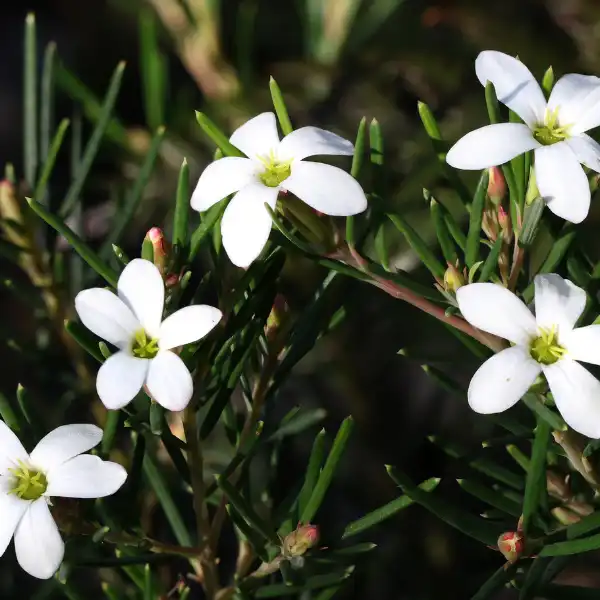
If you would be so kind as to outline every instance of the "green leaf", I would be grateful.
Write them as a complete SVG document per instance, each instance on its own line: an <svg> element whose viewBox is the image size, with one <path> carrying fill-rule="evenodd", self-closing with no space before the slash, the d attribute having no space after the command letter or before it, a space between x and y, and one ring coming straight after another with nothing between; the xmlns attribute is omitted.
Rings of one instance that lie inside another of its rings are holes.
<svg viewBox="0 0 600 600"><path fill-rule="evenodd" d="M69 119L63 119L59 125L48 150L46 159L43 166L42 172L35 188L34 194L34 198L41 203L44 203L47 185L55 164L58 153L62 145L63 140L70 123Z"/></svg>
<svg viewBox="0 0 600 600"><path fill-rule="evenodd" d="M578 522L566 528L566 534L568 539L574 539L600 528L600 510L584 517Z"/></svg>
<svg viewBox="0 0 600 600"><path fill-rule="evenodd" d="M44 54L44 58L42 71L41 88L40 113L40 161L45 164L48 160L51 144L50 137L53 126L54 110L54 66L56 55L56 43L50 42L46 47ZM40 185L39 180L36 189Z"/></svg>
<svg viewBox="0 0 600 600"><path fill-rule="evenodd" d="M354 145L354 151L350 173L355 179L359 178L363 168L365 156L366 138L366 117L362 117L359 124ZM346 242L351 246L355 246L356 242L355 225L355 216L348 216L346 219Z"/></svg>
<svg viewBox="0 0 600 600"><path fill-rule="evenodd" d="M221 150L225 156L229 156L246 157L243 153L229 142L229 140L221 130L202 112L196 111L196 120L204 132L217 146Z"/></svg>
<svg viewBox="0 0 600 600"><path fill-rule="evenodd" d="M282 131L285 137L294 130L293 129L285 103L280 89L277 83L273 77L270 77L269 87L274 108Z"/></svg>
<svg viewBox="0 0 600 600"><path fill-rule="evenodd" d="M16 414L8 397L1 392L0 393L0 416L6 425L15 432L19 432L21 428L19 421L19 419Z"/></svg>
<svg viewBox="0 0 600 600"><path fill-rule="evenodd" d="M65 238L71 246L94 271L108 282L111 286L116 288L118 278L115 271L100 259L100 257L74 232L60 219L51 213L41 204L30 198L26 198L29 205L43 220Z"/></svg>
<svg viewBox="0 0 600 600"><path fill-rule="evenodd" d="M535 393L529 392L524 395L522 399L525 404L539 417L545 421L552 429L560 431L566 431L568 428L562 417L543 403L541 397Z"/></svg>
<svg viewBox="0 0 600 600"><path fill-rule="evenodd" d="M498 493L498 491L474 481L463 479L457 479L458 483L465 492L477 498L488 505L514 517L520 517L521 513L521 508L518 503L510 499L503 495Z"/></svg>
<svg viewBox="0 0 600 600"><path fill-rule="evenodd" d="M189 254L188 255L188 262L192 262L199 250L203 242L211 232L213 228L222 215L227 205L227 200L225 199L212 206L212 207L204 213L200 224L193 233L191 237Z"/></svg>
<svg viewBox="0 0 600 600"><path fill-rule="evenodd" d="M341 539L345 539L358 534L376 525L393 516L398 512L406 508L415 502L411 497L404 495L371 512L347 525ZM440 482L440 478L430 478L417 486L425 492L430 492L434 490Z"/></svg>
<svg viewBox="0 0 600 600"><path fill-rule="evenodd" d="M533 600L537 595L537 589L544 574L552 559L538 557L531 563L520 591L519 600Z"/></svg>
<svg viewBox="0 0 600 600"><path fill-rule="evenodd" d="M515 569L513 565L507 569L503 565L493 574L471 598L471 600L490 600L495 597L496 593L514 576Z"/></svg>
<svg viewBox="0 0 600 600"><path fill-rule="evenodd" d="M229 504L225 507L230 518L243 537L251 544L259 558L264 562L269 562L269 556L265 549L265 540L262 535L251 526L247 521L235 508L232 504Z"/></svg>
<svg viewBox="0 0 600 600"><path fill-rule="evenodd" d="M546 461L547 451L550 439L551 428L545 420L538 418L533 445L530 467L527 475L525 493L523 504L523 513L522 524L523 534L526 538L531 528L531 524L537 513L542 503L542 499L546 492Z"/></svg>
<svg viewBox="0 0 600 600"><path fill-rule="evenodd" d="M140 254L141 258L148 261L153 262L154 260L154 250L152 242L149 237L145 236L142 243Z"/></svg>
<svg viewBox="0 0 600 600"><path fill-rule="evenodd" d="M585 538L559 542L547 545L540 551L539 556L546 557L562 556L576 554L596 550L600 548L600 534L596 534Z"/></svg>
<svg viewBox="0 0 600 600"><path fill-rule="evenodd" d="M349 438L354 426L354 422L352 417L347 417L342 423L339 429L323 468L309 500L301 515L300 521L306 524L310 523L317 512L323 501L325 496L347 444Z"/></svg>
<svg viewBox="0 0 600 600"><path fill-rule="evenodd" d="M23 81L24 85L23 91L24 105L24 163L25 179L30 189L34 188L38 163L37 98L37 55L36 32L36 22L34 13L28 13L25 20Z"/></svg>
<svg viewBox="0 0 600 600"><path fill-rule="evenodd" d="M116 435L120 420L121 414L119 410L108 410L107 415L106 422L104 426L101 448L102 454L107 457L112 449Z"/></svg>
<svg viewBox="0 0 600 600"><path fill-rule="evenodd" d="M125 67L125 62L120 62L113 73L109 85L99 116L98 121L86 146L75 177L70 186L60 208L59 213L62 217L68 216L75 206L78 200L107 128L110 121L111 114L114 108L121 84Z"/></svg>
<svg viewBox="0 0 600 600"><path fill-rule="evenodd" d="M349 568L343 573L333 573L308 577L304 583L300 585L287 585L286 583L261 586L254 594L254 598L275 598L285 596L294 596L306 591L315 590L330 586L344 581L351 575L353 568Z"/></svg>
<svg viewBox="0 0 600 600"><path fill-rule="evenodd" d="M499 106L497 97L495 89L493 84L491 81L487 81L485 87L485 97L487 110L489 119L491 124L495 124L500 121Z"/></svg>
<svg viewBox="0 0 600 600"><path fill-rule="evenodd" d="M16 395L18 404L22 415L29 426L32 426L31 414L30 410L31 404L31 399L29 394L25 388L19 383L17 386Z"/></svg>
<svg viewBox="0 0 600 600"><path fill-rule="evenodd" d="M381 196L384 190L384 174L383 170L384 158L384 153L383 136L380 124L376 119L372 119L369 128L369 151L371 167L373 174L373 188L375 192Z"/></svg>
<svg viewBox="0 0 600 600"><path fill-rule="evenodd" d="M526 204L524 212L524 219L519 238L519 244L524 247L527 247L531 245L535 239L540 221L546 204L543 198L537 197L532 203Z"/></svg>
<svg viewBox="0 0 600 600"><path fill-rule="evenodd" d="M188 241L188 221L190 206L189 181L189 167L186 159L184 157L179 173L174 214L173 231L173 244L181 248L186 248Z"/></svg>
<svg viewBox="0 0 600 600"><path fill-rule="evenodd" d="M494 243L480 270L478 282L487 282L497 267L498 265L498 260L503 244L503 240L502 236L499 236Z"/></svg>
<svg viewBox="0 0 600 600"><path fill-rule="evenodd" d="M542 81L542 88L548 98L551 92L554 85L555 78L554 73L552 66L549 66L544 75Z"/></svg>
<svg viewBox="0 0 600 600"><path fill-rule="evenodd" d="M269 438L269 441L277 441L291 435L295 435L320 422L326 417L327 413L323 408L301 408L295 412L290 418L285 420Z"/></svg>
<svg viewBox="0 0 600 600"><path fill-rule="evenodd" d="M480 238L481 234L483 213L485 205L489 180L489 173L486 169L482 173L476 190L471 208L469 226L466 245L465 262L470 269L474 264L480 260Z"/></svg>
<svg viewBox="0 0 600 600"><path fill-rule="evenodd" d="M430 211L439 244L445 261L454 265L458 259L455 248L439 204L436 200L432 198L430 204Z"/></svg>
<svg viewBox="0 0 600 600"><path fill-rule="evenodd" d="M161 436L163 431L164 417L165 412L163 407L156 402L151 402L149 412L149 419L150 427L152 434L157 436Z"/></svg>
<svg viewBox="0 0 600 600"><path fill-rule="evenodd" d="M300 492L298 496L298 513L302 516L308 505L319 478L324 457L325 429L322 429L316 436L314 440L305 475L304 481Z"/></svg>

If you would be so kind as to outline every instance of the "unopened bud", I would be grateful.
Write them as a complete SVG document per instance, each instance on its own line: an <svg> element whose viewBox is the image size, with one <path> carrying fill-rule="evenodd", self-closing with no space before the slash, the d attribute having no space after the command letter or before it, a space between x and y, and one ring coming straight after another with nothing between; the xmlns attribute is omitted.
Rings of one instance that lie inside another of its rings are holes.
<svg viewBox="0 0 600 600"><path fill-rule="evenodd" d="M506 532L501 534L497 543L498 549L509 563L513 564L523 555L524 549L524 537L518 532Z"/></svg>
<svg viewBox="0 0 600 600"><path fill-rule="evenodd" d="M285 557L294 557L301 556L318 543L319 535L319 531L317 526L309 524L297 527L298 528L283 539L282 552Z"/></svg>
<svg viewBox="0 0 600 600"><path fill-rule="evenodd" d="M498 206L498 211L497 215L500 231L505 243L510 244L513 234L510 216L506 211L502 205Z"/></svg>
<svg viewBox="0 0 600 600"><path fill-rule="evenodd" d="M289 312L289 307L283 294L277 294L275 297L270 314L269 314L265 328L265 333L268 340L272 341L280 330L283 324L285 315Z"/></svg>
<svg viewBox="0 0 600 600"><path fill-rule="evenodd" d="M160 228L154 227L147 232L145 238L151 243L153 251L153 262L164 276L167 262L171 248L170 249L170 244L166 239L163 232Z"/></svg>
<svg viewBox="0 0 600 600"><path fill-rule="evenodd" d="M466 279L463 273L462 274L454 264L448 263L448 267L444 274L444 286L445 290L453 293L457 291L461 286L465 285Z"/></svg>
<svg viewBox="0 0 600 600"><path fill-rule="evenodd" d="M487 193L490 199L494 204L498 204L505 197L507 190L506 180L505 179L501 169L496 166L489 168L489 177Z"/></svg>

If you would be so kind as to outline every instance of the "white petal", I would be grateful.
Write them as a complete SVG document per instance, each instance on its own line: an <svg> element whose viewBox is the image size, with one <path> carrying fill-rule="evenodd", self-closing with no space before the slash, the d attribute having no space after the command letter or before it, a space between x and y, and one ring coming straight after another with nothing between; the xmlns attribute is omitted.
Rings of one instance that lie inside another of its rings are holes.
<svg viewBox="0 0 600 600"><path fill-rule="evenodd" d="M464 318L472 325L482 330L518 344L526 345L536 334L537 329L534 316L520 299L514 294L499 284L489 283L474 283L459 288L456 295L460 310Z"/></svg>
<svg viewBox="0 0 600 600"><path fill-rule="evenodd" d="M589 211L591 194L587 178L576 156L569 146L563 142L535 149L535 169L536 181L541 195L546 201L550 210L559 217L574 223L579 223L584 220Z"/></svg>
<svg viewBox="0 0 600 600"><path fill-rule="evenodd" d="M30 457L15 434L3 421L0 421L0 475L5 474L7 469L18 465L18 461L26 462Z"/></svg>
<svg viewBox="0 0 600 600"><path fill-rule="evenodd" d="M530 130L526 125L519 123L500 123L482 127L467 134L455 143L446 155L446 160L449 165L455 168L467 170L477 170L500 165L525 152L541 146L533 137Z"/></svg>
<svg viewBox="0 0 600 600"><path fill-rule="evenodd" d="M275 210L279 188L270 188L258 182L245 187L233 197L226 209L221 222L221 228L223 245L232 263L239 267L247 267L259 256L269 237L273 221L264 206L265 203Z"/></svg>
<svg viewBox="0 0 600 600"><path fill-rule="evenodd" d="M293 163L290 177L282 183L282 187L290 191L307 204L319 212L334 216L344 216L355 215L367 209L367 199L361 186L351 175L339 168L321 163L299 161Z"/></svg>
<svg viewBox="0 0 600 600"><path fill-rule="evenodd" d="M539 327L548 328L558 326L559 339L573 329L576 322L584 310L586 301L586 292L569 281L556 274L543 274L535 277L534 281L535 289L535 307L536 321Z"/></svg>
<svg viewBox="0 0 600 600"><path fill-rule="evenodd" d="M225 157L208 165L201 175L191 198L191 207L198 211L204 211L232 193L236 192L256 179L257 175L257 164L250 159L238 157Z"/></svg>
<svg viewBox="0 0 600 600"><path fill-rule="evenodd" d="M48 474L48 487L45 495L51 497L82 498L100 498L114 494L123 484L128 476L122 465L108 461L104 461L97 456L88 454L78 456L51 470Z"/></svg>
<svg viewBox="0 0 600 600"><path fill-rule="evenodd" d="M557 81L552 90L548 103L548 109L552 111L558 109L559 125L564 126L572 125L570 131L571 135L577 135L600 125L600 77L572 74L567 74Z"/></svg>
<svg viewBox="0 0 600 600"><path fill-rule="evenodd" d="M600 365L600 325L589 325L589 326L578 328L569 333L564 342L561 340L568 352L568 357L574 360Z"/></svg>
<svg viewBox="0 0 600 600"><path fill-rule="evenodd" d="M495 51L485 51L480 53L476 61L476 73L480 82L485 86L488 80L493 83L499 100L520 116L523 121L531 126L543 121L546 103L542 90L530 71L524 64L514 57Z"/></svg>
<svg viewBox="0 0 600 600"><path fill-rule="evenodd" d="M189 371L179 356L168 350L160 352L151 362L146 383L149 393L154 400L168 410L175 411L183 410L188 404L192 396L193 390L193 382Z"/></svg>
<svg viewBox="0 0 600 600"><path fill-rule="evenodd" d="M46 472L91 449L100 443L103 435L102 429L93 424L73 424L58 427L43 437L32 452L30 458L31 464Z"/></svg>
<svg viewBox="0 0 600 600"><path fill-rule="evenodd" d="M583 133L567 139L566 142L574 153L578 161L587 167L597 172L600 172L600 145L588 135Z"/></svg>
<svg viewBox="0 0 600 600"><path fill-rule="evenodd" d="M118 296L129 306L145 330L153 337L157 337L162 317L164 302L164 285L162 277L157 267L150 261L138 258L129 262L121 274L118 281Z"/></svg>
<svg viewBox="0 0 600 600"><path fill-rule="evenodd" d="M250 158L255 159L259 156L269 155L270 151L275 151L279 144L279 137L274 113L270 112L265 112L253 118L237 129L232 135L230 139L231 143L243 152Z"/></svg>
<svg viewBox="0 0 600 600"><path fill-rule="evenodd" d="M135 357L123 351L115 354L108 358L98 371L96 383L97 392L100 399L108 409L115 410L122 408L132 400L143 386L149 366L149 360Z"/></svg>
<svg viewBox="0 0 600 600"><path fill-rule="evenodd" d="M10 477L0 477L0 557L4 554L15 532L19 522L28 507L30 503L19 498L15 495L9 493L10 489Z"/></svg>
<svg viewBox="0 0 600 600"><path fill-rule="evenodd" d="M534 382L541 369L540 365L530 357L525 346L515 346L504 350L489 359L480 367L471 380L468 391L468 402L473 410L482 414L489 414L501 412L513 406L527 391Z"/></svg>
<svg viewBox="0 0 600 600"><path fill-rule="evenodd" d="M542 368L559 411L566 423L573 429L584 435L593 438L600 438L600 383L590 372L577 362L568 358L564 358L551 365L543 365Z"/></svg>
<svg viewBox="0 0 600 600"><path fill-rule="evenodd" d="M277 155L280 160L287 160L291 159L300 160L310 156L325 155L353 155L354 151L354 147L351 142L331 132L315 127L310 126L298 129L287 135L281 142L278 148Z"/></svg>
<svg viewBox="0 0 600 600"><path fill-rule="evenodd" d="M98 288L93 288L79 292L75 299L75 308L83 325L99 337L121 348L129 344L136 330L140 328L140 323L126 304L112 292L106 289Z"/></svg>
<svg viewBox="0 0 600 600"><path fill-rule="evenodd" d="M194 305L182 308L171 315L161 324L159 339L159 346L161 350L168 350L180 346L194 342L203 338L218 324L222 317L221 311L216 308L206 305Z"/></svg>
<svg viewBox="0 0 600 600"><path fill-rule="evenodd" d="M18 525L15 535L15 550L18 563L31 576L41 579L50 579L59 568L64 556L64 544L48 507L46 500L44 497L32 502Z"/></svg>

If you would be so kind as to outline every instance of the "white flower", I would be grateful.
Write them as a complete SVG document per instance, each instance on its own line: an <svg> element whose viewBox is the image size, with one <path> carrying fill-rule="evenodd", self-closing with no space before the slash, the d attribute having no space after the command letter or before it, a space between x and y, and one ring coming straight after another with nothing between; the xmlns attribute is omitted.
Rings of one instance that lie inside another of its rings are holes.
<svg viewBox="0 0 600 600"><path fill-rule="evenodd" d="M29 455L18 439L5 423L0 420L0 557L4 554L13 536L17 560L22 568L32 576L42 579L49 579L58 569L64 557L64 543L49 509L50 497L81 498L101 498L115 493L125 482L127 474L124 468L118 464L102 460L97 456L82 454L97 445L102 440L102 430L96 426L80 424L61 426L44 437Z"/></svg>
<svg viewBox="0 0 600 600"><path fill-rule="evenodd" d="M237 192L228 205L223 216L221 226L223 245L231 261L237 266L246 267L257 258L267 242L273 222L264 204L274 209L280 191L289 191L317 211L334 216L347 216L359 213L366 209L367 201L361 186L347 173L337 167L302 160L313 155L352 155L355 150L352 143L330 132L314 127L306 127L293 131L280 142L274 113L261 113L237 129L230 138L230 142L249 157L226 157L212 163L202 173L191 199L191 208L203 212L230 194Z"/></svg>
<svg viewBox="0 0 600 600"><path fill-rule="evenodd" d="M75 297L75 308L83 324L101 338L118 347L119 351L107 359L99 370L96 383L98 395L108 409L118 409L128 404L145 384L151 398L169 410L176 411L184 409L190 401L193 391L193 382L188 369L173 349L199 340L208 334L221 319L222 314L218 309L205 305L195 305L182 308L162 321L165 288L160 272L154 264L144 259L134 259L125 267L118 280L117 295L107 289L95 288L82 291Z"/></svg>
<svg viewBox="0 0 600 600"><path fill-rule="evenodd" d="M503 123L489 125L468 133L451 148L446 159L451 166L461 169L478 170L502 164L527 151L535 150L535 172L537 185L550 210L558 216L574 223L580 223L588 214L590 202L590 191L588 181L580 163L600 173L600 145L584 133L600 124L600 77L566 74L554 86L548 101L530 71L517 59L496 51L483 51L476 60L476 75L484 87L488 81L493 83L499 100L520 116L524 123Z"/></svg>
<svg viewBox="0 0 600 600"><path fill-rule="evenodd" d="M460 310L467 321L477 328L510 341L515 345L498 353L486 361L477 371L470 382L468 393L469 404L476 412L486 414L502 412L515 404L528 390L540 373L545 376L557 407L567 424L575 430L591 438L600 438L600 382L577 361L600 365L600 324L577 328L573 327L585 308L586 291L555 274L544 274L535 277L535 317L520 299L501 285L490 283L475 283L461 287L456 294Z"/></svg>

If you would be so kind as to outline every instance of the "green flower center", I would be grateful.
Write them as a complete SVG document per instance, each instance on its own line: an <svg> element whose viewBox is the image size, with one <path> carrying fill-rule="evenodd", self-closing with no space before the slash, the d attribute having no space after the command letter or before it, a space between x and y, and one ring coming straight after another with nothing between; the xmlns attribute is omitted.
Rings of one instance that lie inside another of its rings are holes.
<svg viewBox="0 0 600 600"><path fill-rule="evenodd" d="M19 460L19 467L8 469L13 476L12 487L9 493L14 494L21 499L26 500L37 500L46 492L48 484L45 474L40 471L30 468Z"/></svg>
<svg viewBox="0 0 600 600"><path fill-rule="evenodd" d="M535 338L530 342L530 354L533 359L540 364L549 365L553 364L566 354L567 350L558 343L558 336L555 325L548 329L540 328L540 336Z"/></svg>
<svg viewBox="0 0 600 600"><path fill-rule="evenodd" d="M559 106L554 111L550 112L547 108L546 112L544 124L536 126L533 130L533 136L541 145L551 145L563 141L569 137L569 130L571 125L560 126L558 122L558 114Z"/></svg>
<svg viewBox="0 0 600 600"><path fill-rule="evenodd" d="M268 157L258 156L258 157L266 169L258 175L262 183L268 187L277 187L286 179L291 175L291 164L292 160L282 161L277 159L273 151L271 151Z"/></svg>
<svg viewBox="0 0 600 600"><path fill-rule="evenodd" d="M131 350L134 356L145 359L151 359L155 357L159 351L158 344L158 339L150 337L144 329L141 329L136 332Z"/></svg>

